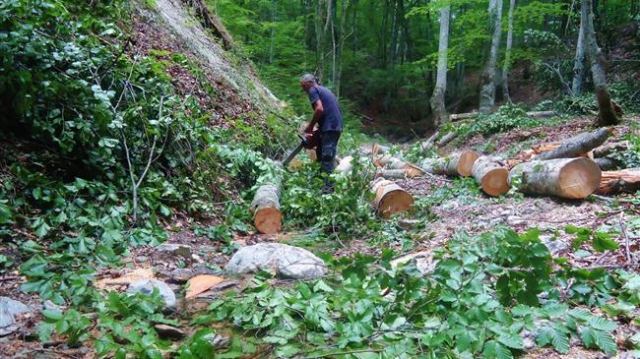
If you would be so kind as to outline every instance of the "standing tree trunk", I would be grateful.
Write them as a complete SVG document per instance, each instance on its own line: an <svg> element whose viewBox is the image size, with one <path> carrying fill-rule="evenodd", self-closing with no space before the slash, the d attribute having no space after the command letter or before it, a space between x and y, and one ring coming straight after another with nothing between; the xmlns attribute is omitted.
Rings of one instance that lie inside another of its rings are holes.
<svg viewBox="0 0 640 359"><path fill-rule="evenodd" d="M585 31L586 45L587 49L586 53L590 63L595 92L599 108L599 115L596 126L608 126L618 124L620 121L613 104L607 87L606 76L604 68L605 59L596 41L596 35L594 27L593 16L592 0L583 0L581 10L581 20L586 23Z"/></svg>
<svg viewBox="0 0 640 359"><path fill-rule="evenodd" d="M489 9L490 23L490 27L492 34L492 38L489 55L482 77L482 86L480 94L479 109L480 112L489 113L495 104L496 80L496 66L501 35L502 0L490 0Z"/></svg>
<svg viewBox="0 0 640 359"><path fill-rule="evenodd" d="M572 83L572 96L579 96L582 92L584 80L586 76L586 70L585 63L586 57L585 50L586 46L585 41L585 33L586 23L583 19L586 17L581 14L581 18L580 25L573 70L574 75Z"/></svg>
<svg viewBox="0 0 640 359"><path fill-rule="evenodd" d="M434 121L435 127L439 127L443 123L449 120L445 105L445 96L447 81L447 63L448 45L449 31L450 9L450 5L447 5L440 9L440 27L437 72L437 79L430 103L432 111L434 115Z"/></svg>
<svg viewBox="0 0 640 359"><path fill-rule="evenodd" d="M510 4L508 18L508 30L506 43L506 47L505 58L503 66L503 95L505 100L511 103L511 100L509 92L508 80L508 76L509 70L511 66L511 55L513 40L513 15L516 4L516 0L510 0Z"/></svg>

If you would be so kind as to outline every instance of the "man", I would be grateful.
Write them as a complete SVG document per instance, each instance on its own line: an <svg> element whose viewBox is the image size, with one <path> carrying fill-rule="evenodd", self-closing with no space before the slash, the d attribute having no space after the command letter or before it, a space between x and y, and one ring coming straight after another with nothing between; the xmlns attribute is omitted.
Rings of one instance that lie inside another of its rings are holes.
<svg viewBox="0 0 640 359"><path fill-rule="evenodd" d="M309 138L313 132L316 124L319 126L319 143L316 148L317 160L320 162L322 170L328 175L335 169L335 159L337 152L337 146L343 127L342 115L336 98L332 92L326 88L319 85L314 75L310 74L306 74L301 77L300 82L302 89L308 94L309 100L314 111L312 119L305 130L305 134ZM323 189L323 193L332 192L332 185L326 177Z"/></svg>

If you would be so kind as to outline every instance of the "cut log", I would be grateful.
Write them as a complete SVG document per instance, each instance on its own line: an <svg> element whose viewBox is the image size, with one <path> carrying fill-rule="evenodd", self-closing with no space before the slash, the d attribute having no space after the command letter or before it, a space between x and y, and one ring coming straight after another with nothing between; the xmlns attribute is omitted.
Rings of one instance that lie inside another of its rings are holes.
<svg viewBox="0 0 640 359"><path fill-rule="evenodd" d="M472 173L472 168L475 161L480 156L476 151L467 150L466 151L458 152L444 158L430 159L425 159L420 165L421 169L429 173L453 176L470 176Z"/></svg>
<svg viewBox="0 0 640 359"><path fill-rule="evenodd" d="M607 128L601 128L593 132L580 134L565 141L563 141L559 147L551 151L543 153L537 156L536 159L543 160L577 157L587 153L593 149L603 144L612 132L612 130Z"/></svg>
<svg viewBox="0 0 640 359"><path fill-rule="evenodd" d="M509 178L509 184L518 188L521 192L533 194L550 195L570 199L582 199L595 192L599 185L601 176L601 170L595 162L588 158L581 157L579 158L571 158L547 160L535 160L517 165L510 171Z"/></svg>
<svg viewBox="0 0 640 359"><path fill-rule="evenodd" d="M536 118L547 118L552 117L557 115L557 112L553 111L532 111L526 113L527 117Z"/></svg>
<svg viewBox="0 0 640 359"><path fill-rule="evenodd" d="M594 158L594 160L599 167L602 171L610 171L619 168L619 162L614 159L607 157L601 157L597 158Z"/></svg>
<svg viewBox="0 0 640 359"><path fill-rule="evenodd" d="M460 120L472 118L477 117L479 113L476 111L468 113L451 114L450 116L450 119L452 122Z"/></svg>
<svg viewBox="0 0 640 359"><path fill-rule="evenodd" d="M371 190L375 195L373 206L376 211L376 213L382 217L387 218L393 214L408 210L413 204L413 197L398 185L397 184L382 177L373 180L371 187Z"/></svg>
<svg viewBox="0 0 640 359"><path fill-rule="evenodd" d="M438 130L434 132L427 140L420 143L420 148L422 151L426 151L432 147L433 147L436 138L439 134L439 132Z"/></svg>
<svg viewBox="0 0 640 359"><path fill-rule="evenodd" d="M617 171L608 171L602 172L602 176L597 193L606 195L624 192L625 193L634 193L640 189L640 169L628 169Z"/></svg>
<svg viewBox="0 0 640 359"><path fill-rule="evenodd" d="M384 156L374 161L374 164L378 167L382 167L386 170L401 170L403 173L403 177L411 178L416 177L423 175L425 171L424 171L419 167L409 162L407 162L398 158L389 156ZM394 178L400 178L395 176L394 176ZM388 173L394 173L393 171Z"/></svg>
<svg viewBox="0 0 640 359"><path fill-rule="evenodd" d="M510 189L508 181L509 172L501 159L494 157L482 156L475 161L472 168L472 174L476 181L487 195L492 196L499 196L507 192Z"/></svg>
<svg viewBox="0 0 640 359"><path fill-rule="evenodd" d="M281 229L282 219L282 215L280 211L279 196L279 185L275 184L266 184L259 187L256 192L250 207L253 214L254 225L259 232L265 234L271 234L278 233Z"/></svg>
<svg viewBox="0 0 640 359"><path fill-rule="evenodd" d="M618 152L623 152L629 149L629 141L623 141L621 142L616 142L605 145L598 147L593 150L593 156L596 158L605 157L611 154Z"/></svg>

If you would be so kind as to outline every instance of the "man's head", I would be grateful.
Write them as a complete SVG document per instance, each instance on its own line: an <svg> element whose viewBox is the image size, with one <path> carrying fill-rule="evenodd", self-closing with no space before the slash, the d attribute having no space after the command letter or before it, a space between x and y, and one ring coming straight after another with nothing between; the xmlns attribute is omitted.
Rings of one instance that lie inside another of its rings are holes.
<svg viewBox="0 0 640 359"><path fill-rule="evenodd" d="M316 85L317 85L316 77L312 74L306 74L302 76L301 75L300 82L301 88L305 91L310 91L308 90Z"/></svg>

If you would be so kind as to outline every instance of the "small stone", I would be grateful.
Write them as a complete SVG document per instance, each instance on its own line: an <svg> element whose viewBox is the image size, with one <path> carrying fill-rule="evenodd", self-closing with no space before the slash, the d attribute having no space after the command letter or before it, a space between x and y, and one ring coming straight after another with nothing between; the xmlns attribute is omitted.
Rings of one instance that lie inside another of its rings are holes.
<svg viewBox="0 0 640 359"><path fill-rule="evenodd" d="M173 257L179 256L185 259L190 259L192 254L191 247L183 244L164 243L160 245L155 248L156 252Z"/></svg>
<svg viewBox="0 0 640 359"><path fill-rule="evenodd" d="M421 222L420 220L412 219L402 219L398 220L398 226L403 229L406 230L410 230L416 228Z"/></svg>
<svg viewBox="0 0 640 359"><path fill-rule="evenodd" d="M324 276L327 271L324 261L305 249L278 243L261 243L255 245L244 247L235 253L225 268L228 273L235 274L239 274L254 273L260 271L265 271L273 273L277 276L282 278L301 279L315 279Z"/></svg>
<svg viewBox="0 0 640 359"><path fill-rule="evenodd" d="M164 324L155 324L154 328L160 337L160 338L165 339L180 340L186 336L185 332L179 328Z"/></svg>
<svg viewBox="0 0 640 359"><path fill-rule="evenodd" d="M51 301L50 300L46 300L43 304L43 306L44 310L55 311L64 311L64 307L57 305Z"/></svg>
<svg viewBox="0 0 640 359"><path fill-rule="evenodd" d="M6 297L0 297L0 336L5 336L14 332L19 328L15 318L16 315L27 313L31 312L31 309L26 305L19 301Z"/></svg>
<svg viewBox="0 0 640 359"><path fill-rule="evenodd" d="M176 307L176 298L175 294L171 288L165 283L161 281L153 279L145 279L132 283L127 290L128 293L138 293L138 292L149 295L153 292L154 288L156 288L163 299L165 304L165 308L172 309Z"/></svg>
<svg viewBox="0 0 640 359"><path fill-rule="evenodd" d="M218 349L220 349L225 348L229 346L230 341L229 337L224 336L216 333L212 333L203 336L202 339L207 341L211 344L213 348Z"/></svg>

